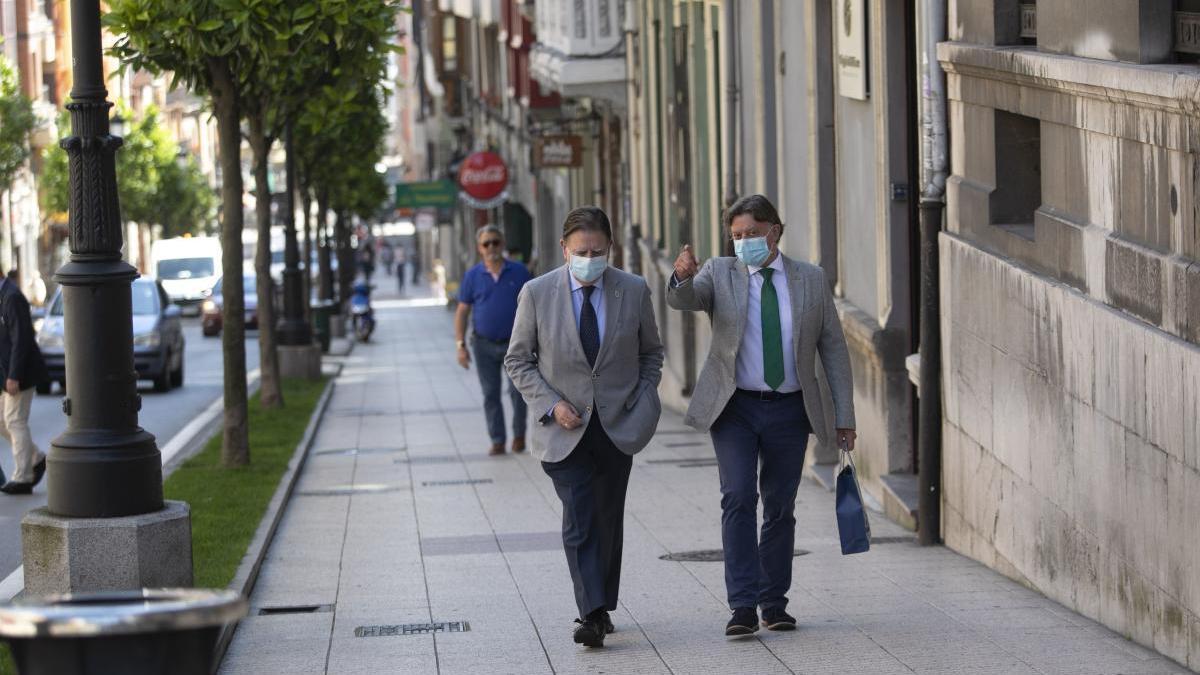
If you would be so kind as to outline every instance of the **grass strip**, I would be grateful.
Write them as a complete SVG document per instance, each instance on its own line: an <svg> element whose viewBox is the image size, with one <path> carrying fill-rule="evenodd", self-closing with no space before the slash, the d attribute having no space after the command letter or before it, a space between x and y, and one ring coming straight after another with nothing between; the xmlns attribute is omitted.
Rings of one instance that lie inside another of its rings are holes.
<svg viewBox="0 0 1200 675"><path fill-rule="evenodd" d="M257 393L249 403L250 464L246 467L224 468L220 466L221 432L212 437L203 450L175 470L164 482L164 498L187 502L191 507L191 521L195 586L199 588L225 588L232 580L304 432L325 385L326 378L316 381L284 378L282 385L286 407L272 410L261 409ZM16 673L7 644L0 644L0 675Z"/></svg>

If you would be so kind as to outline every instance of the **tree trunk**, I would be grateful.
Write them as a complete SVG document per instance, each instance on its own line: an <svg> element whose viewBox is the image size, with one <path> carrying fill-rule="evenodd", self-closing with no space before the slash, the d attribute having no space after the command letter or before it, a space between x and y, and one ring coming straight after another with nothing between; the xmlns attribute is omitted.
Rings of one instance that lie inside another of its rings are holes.
<svg viewBox="0 0 1200 675"><path fill-rule="evenodd" d="M301 190L302 197L304 237L303 268L304 272L303 283L303 293L304 301L303 306L305 319L311 327L312 322L311 311L311 298L313 249L312 236L312 220L311 216L312 200L311 192L306 187Z"/></svg>
<svg viewBox="0 0 1200 675"><path fill-rule="evenodd" d="M221 460L224 467L244 466L250 462L248 437L246 356L245 351L242 230L243 226L243 184L240 159L240 112L234 78L225 59L210 59L209 66L213 84L212 93L215 115L218 121L219 149L222 172L222 221L221 225L223 316L222 344L224 359L224 429Z"/></svg>
<svg viewBox="0 0 1200 675"><path fill-rule="evenodd" d="M332 238L329 233L328 218L329 209L327 193L323 190L317 193L318 210L317 215L317 232L319 251L318 267L319 271L318 280L318 296L322 301L331 300L333 296L333 283L331 259L331 246Z"/></svg>
<svg viewBox="0 0 1200 675"><path fill-rule="evenodd" d="M335 220L335 229L336 249L338 257L338 284L337 295L339 306L347 307L351 291L356 275L356 262L354 252L351 246L351 229L349 216L339 212Z"/></svg>
<svg viewBox="0 0 1200 675"><path fill-rule="evenodd" d="M272 140L265 135L261 113L248 115L249 139L253 157L255 184L257 195L256 204L257 240L255 256L256 286L258 309L258 339L260 355L260 406L265 409L278 408L284 405L280 379L276 332L276 315L274 305L274 283L270 273L271 259L271 207L272 199L269 182L269 170L268 157Z"/></svg>

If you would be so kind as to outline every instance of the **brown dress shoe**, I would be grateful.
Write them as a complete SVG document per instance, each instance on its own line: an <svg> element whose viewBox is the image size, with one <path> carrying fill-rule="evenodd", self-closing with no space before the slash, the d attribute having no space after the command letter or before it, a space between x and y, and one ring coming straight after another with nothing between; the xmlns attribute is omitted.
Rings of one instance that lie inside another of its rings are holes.
<svg viewBox="0 0 1200 675"><path fill-rule="evenodd" d="M526 447L524 437L515 437L510 450L514 453L520 453L524 451Z"/></svg>
<svg viewBox="0 0 1200 675"><path fill-rule="evenodd" d="M493 444L490 448L488 454L492 456L505 454L504 443L500 443L498 444Z"/></svg>

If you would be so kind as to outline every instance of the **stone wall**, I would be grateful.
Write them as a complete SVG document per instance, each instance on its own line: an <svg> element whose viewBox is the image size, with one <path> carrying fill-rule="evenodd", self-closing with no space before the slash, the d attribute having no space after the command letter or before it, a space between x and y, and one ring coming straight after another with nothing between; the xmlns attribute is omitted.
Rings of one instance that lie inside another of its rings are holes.
<svg viewBox="0 0 1200 675"><path fill-rule="evenodd" d="M1200 667L1200 547L1196 520L1200 507L1200 348L1053 280L983 250L951 233L941 239L942 311L945 410L943 532L946 544L1193 668Z"/></svg>

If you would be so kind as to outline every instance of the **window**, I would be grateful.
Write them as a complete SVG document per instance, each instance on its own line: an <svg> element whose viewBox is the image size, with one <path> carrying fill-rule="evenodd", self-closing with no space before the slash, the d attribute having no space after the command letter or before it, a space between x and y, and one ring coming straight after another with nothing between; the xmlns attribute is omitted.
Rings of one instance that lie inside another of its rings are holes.
<svg viewBox="0 0 1200 675"><path fill-rule="evenodd" d="M1040 120L1002 111L997 109L994 114L995 163L996 186L990 197L990 220L993 225L1000 226L1031 241L1034 237L1034 213L1042 205L1041 187Z"/></svg>
<svg viewBox="0 0 1200 675"><path fill-rule="evenodd" d="M214 264L212 258L179 258L177 259L167 259L159 261L157 268L157 276L162 279L170 280L208 277L214 275Z"/></svg>

